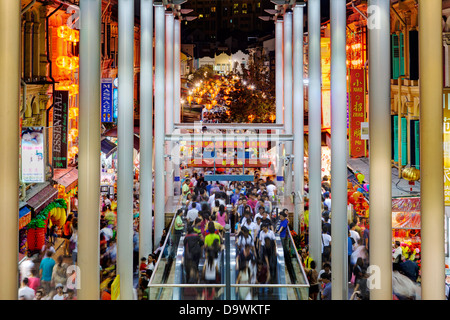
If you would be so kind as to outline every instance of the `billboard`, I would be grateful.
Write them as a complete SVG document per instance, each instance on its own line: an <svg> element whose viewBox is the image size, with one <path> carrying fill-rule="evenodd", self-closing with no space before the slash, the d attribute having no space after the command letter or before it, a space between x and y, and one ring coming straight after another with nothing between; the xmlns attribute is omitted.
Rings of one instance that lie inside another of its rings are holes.
<svg viewBox="0 0 450 320"><path fill-rule="evenodd" d="M53 101L53 132L52 155L52 162L53 168L58 169L62 169L67 168L68 142L68 121L69 99L69 91L58 91L58 90L54 92Z"/></svg>
<svg viewBox="0 0 450 320"><path fill-rule="evenodd" d="M101 121L105 123L113 122L114 121L113 117L114 109L113 111L114 106L113 95L113 79L109 78L103 78L101 81Z"/></svg>
<svg viewBox="0 0 450 320"><path fill-rule="evenodd" d="M21 132L21 159L22 163L21 167L22 175L22 182L27 183L41 183L45 182L45 171L44 142L45 140L43 127L24 127Z"/></svg>

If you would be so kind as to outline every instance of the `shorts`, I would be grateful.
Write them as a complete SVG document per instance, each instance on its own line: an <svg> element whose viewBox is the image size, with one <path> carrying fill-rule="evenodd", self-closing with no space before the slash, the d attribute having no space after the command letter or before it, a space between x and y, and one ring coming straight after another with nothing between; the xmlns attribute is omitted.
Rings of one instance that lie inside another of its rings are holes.
<svg viewBox="0 0 450 320"><path fill-rule="evenodd" d="M319 284L313 284L315 285L311 285L309 289L309 293L311 294L320 292L319 291Z"/></svg>

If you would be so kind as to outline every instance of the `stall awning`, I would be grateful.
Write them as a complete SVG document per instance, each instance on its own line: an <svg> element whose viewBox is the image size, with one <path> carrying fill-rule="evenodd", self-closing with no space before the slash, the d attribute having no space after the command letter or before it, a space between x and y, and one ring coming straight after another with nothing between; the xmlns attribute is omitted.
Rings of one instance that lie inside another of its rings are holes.
<svg viewBox="0 0 450 320"><path fill-rule="evenodd" d="M35 213L37 213L43 209L55 199L57 198L58 194L58 190L53 187L54 186L48 185L27 201L28 206L29 206L34 209Z"/></svg>
<svg viewBox="0 0 450 320"><path fill-rule="evenodd" d="M75 168L69 168L65 169L55 169L54 172L53 180L59 184L65 187L65 192L67 192L77 186L78 178L78 170Z"/></svg>
<svg viewBox="0 0 450 320"><path fill-rule="evenodd" d="M117 145L111 141L105 138L101 142L101 149L102 153L104 153L107 158L113 154L117 149Z"/></svg>

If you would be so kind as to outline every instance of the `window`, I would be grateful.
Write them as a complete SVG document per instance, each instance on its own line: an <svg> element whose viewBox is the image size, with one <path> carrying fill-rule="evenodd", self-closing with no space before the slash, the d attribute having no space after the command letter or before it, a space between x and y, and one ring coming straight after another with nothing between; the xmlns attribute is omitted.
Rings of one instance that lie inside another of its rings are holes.
<svg viewBox="0 0 450 320"><path fill-rule="evenodd" d="M211 7L211 12L214 13L216 12L216 7Z"/></svg>

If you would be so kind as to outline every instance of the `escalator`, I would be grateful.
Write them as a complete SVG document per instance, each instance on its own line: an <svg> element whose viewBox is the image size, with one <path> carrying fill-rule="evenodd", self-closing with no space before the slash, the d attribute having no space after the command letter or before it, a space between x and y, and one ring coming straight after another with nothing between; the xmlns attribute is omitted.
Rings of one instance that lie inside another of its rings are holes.
<svg viewBox="0 0 450 320"><path fill-rule="evenodd" d="M308 281L299 256L296 250L292 237L288 231L289 236L288 247L285 252L280 238L277 234L275 241L276 263L275 277L269 286L250 284L253 292L253 300L308 300ZM173 251L171 237L165 244L168 248L168 255L160 257L156 265L150 286L151 300L197 300L202 299L202 294L207 287L202 285L202 280L199 284L187 285L184 261L184 235L180 238L177 250ZM218 260L219 264L220 282L216 290L216 300L239 300L239 285L235 285L238 274L236 263L236 258L239 253L236 243L234 234L230 234L230 245L219 252ZM198 271L201 276L205 260L204 253L199 262Z"/></svg>

